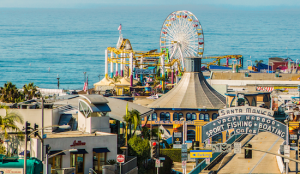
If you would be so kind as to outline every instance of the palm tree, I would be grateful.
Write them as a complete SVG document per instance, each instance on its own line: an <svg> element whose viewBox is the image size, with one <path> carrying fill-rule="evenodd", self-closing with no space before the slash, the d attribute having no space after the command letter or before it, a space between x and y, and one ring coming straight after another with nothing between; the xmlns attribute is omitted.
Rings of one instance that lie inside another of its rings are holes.
<svg viewBox="0 0 300 174"><path fill-rule="evenodd" d="M18 90L16 86L17 85L12 84L12 82L8 82L3 85L5 86L0 88L0 93L1 95L0 100L1 102L10 103L15 102L19 102L23 100L23 96L22 95Z"/></svg>
<svg viewBox="0 0 300 174"><path fill-rule="evenodd" d="M35 83L28 83L28 86L26 83L23 87L25 98L27 100L31 100L32 98L38 96L36 95L37 89L36 85L33 84Z"/></svg>
<svg viewBox="0 0 300 174"><path fill-rule="evenodd" d="M16 122L19 123L23 124L23 118L19 115L13 112L9 112L6 106L5 108L6 112L6 116L0 116L0 127L2 132L4 132L4 135L6 139L9 138L8 131L15 131L20 135L21 130L20 130L16 124Z"/></svg>
<svg viewBox="0 0 300 174"><path fill-rule="evenodd" d="M130 134L131 132L131 127L132 127L131 125L133 124L133 130L134 130L133 134L130 135L130 137L135 134L135 132L138 126L140 125L141 121L140 112L135 109L131 109L133 110L129 111L130 123L129 122L130 126Z"/></svg>

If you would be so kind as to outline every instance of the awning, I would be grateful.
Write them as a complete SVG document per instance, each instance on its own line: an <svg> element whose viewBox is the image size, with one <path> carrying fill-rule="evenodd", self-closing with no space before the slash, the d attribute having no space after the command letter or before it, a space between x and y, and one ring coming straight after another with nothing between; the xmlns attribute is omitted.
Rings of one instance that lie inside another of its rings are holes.
<svg viewBox="0 0 300 174"><path fill-rule="evenodd" d="M71 152L74 154L87 154L88 152L84 149L77 149L77 152Z"/></svg>
<svg viewBox="0 0 300 174"><path fill-rule="evenodd" d="M24 151L20 152L22 153L19 153L19 155L23 155L24 157ZM27 154L31 153L29 152L31 151L27 150Z"/></svg>
<svg viewBox="0 0 300 174"><path fill-rule="evenodd" d="M54 154L59 153L58 156L59 155L67 155L63 152L60 151L63 151L61 150L51 150L48 155L49 155L49 156ZM61 152L62 153L60 153L58 152Z"/></svg>
<svg viewBox="0 0 300 174"><path fill-rule="evenodd" d="M97 153L101 153L110 152L107 148L93 148L93 152Z"/></svg>

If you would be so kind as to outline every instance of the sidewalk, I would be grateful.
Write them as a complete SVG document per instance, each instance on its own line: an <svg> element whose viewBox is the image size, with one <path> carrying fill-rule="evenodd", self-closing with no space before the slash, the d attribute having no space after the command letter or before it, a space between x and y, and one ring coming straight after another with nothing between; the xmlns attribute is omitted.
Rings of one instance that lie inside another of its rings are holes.
<svg viewBox="0 0 300 174"><path fill-rule="evenodd" d="M174 170L182 173L183 171L181 162L173 162L174 165L172 169ZM186 173L189 173L190 172L195 168L196 164L195 162L188 162L186 165Z"/></svg>

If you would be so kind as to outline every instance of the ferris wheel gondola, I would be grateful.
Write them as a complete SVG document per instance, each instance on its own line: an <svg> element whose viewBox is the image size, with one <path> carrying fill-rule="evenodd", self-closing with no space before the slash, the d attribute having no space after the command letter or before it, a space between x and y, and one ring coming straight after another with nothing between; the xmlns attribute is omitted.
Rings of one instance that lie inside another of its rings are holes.
<svg viewBox="0 0 300 174"><path fill-rule="evenodd" d="M170 56L167 58L169 63L174 59L180 60L182 68L184 69L184 58L187 57L195 57L193 56L201 57L203 56L204 48L204 37L202 27L199 21L195 15L188 11L183 10L181 11L175 11L170 14L165 20L162 26L160 37L160 48L164 51L168 50Z"/></svg>

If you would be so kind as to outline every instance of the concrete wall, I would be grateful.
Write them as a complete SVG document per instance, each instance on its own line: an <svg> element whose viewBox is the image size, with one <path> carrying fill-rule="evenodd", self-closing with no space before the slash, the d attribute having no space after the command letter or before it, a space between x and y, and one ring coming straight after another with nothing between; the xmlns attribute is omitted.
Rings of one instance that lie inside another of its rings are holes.
<svg viewBox="0 0 300 174"><path fill-rule="evenodd" d="M86 127L86 119L84 115L79 111L78 114L78 130L81 131L86 132L87 128Z"/></svg>
<svg viewBox="0 0 300 174"><path fill-rule="evenodd" d="M106 132L110 133L110 124L107 123L109 123L109 119L111 119L107 116L103 116L105 117L91 117L89 118L91 125L91 132L98 131L102 132Z"/></svg>

